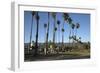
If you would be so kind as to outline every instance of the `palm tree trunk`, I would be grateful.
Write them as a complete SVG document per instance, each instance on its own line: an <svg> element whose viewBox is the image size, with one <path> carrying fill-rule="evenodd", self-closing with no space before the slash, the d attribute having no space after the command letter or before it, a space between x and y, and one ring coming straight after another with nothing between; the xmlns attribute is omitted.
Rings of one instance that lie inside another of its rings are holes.
<svg viewBox="0 0 100 73"><path fill-rule="evenodd" d="M39 25L39 18L38 20L39 16L37 11L36 15L37 25L36 34L36 38L35 51L35 55L37 55L38 43L38 37Z"/></svg>
<svg viewBox="0 0 100 73"><path fill-rule="evenodd" d="M64 32L62 32L62 46L63 48L63 44L64 36Z"/></svg>
<svg viewBox="0 0 100 73"><path fill-rule="evenodd" d="M48 26L47 31L46 42L46 51L48 48L48 43L49 31L49 22L50 24L49 19L50 15L49 17L49 11L48 13Z"/></svg>
<svg viewBox="0 0 100 73"><path fill-rule="evenodd" d="M58 42L60 45L60 24L58 27Z"/></svg>
<svg viewBox="0 0 100 73"><path fill-rule="evenodd" d="M46 32L47 34L46 29L45 27L45 38L44 45L45 45L44 50L45 56L46 54Z"/></svg>
<svg viewBox="0 0 100 73"><path fill-rule="evenodd" d="M62 30L62 45L63 47L64 36L64 32ZM64 25L65 21L63 21L63 27L62 27L64 30Z"/></svg>
<svg viewBox="0 0 100 73"><path fill-rule="evenodd" d="M69 37L69 43L70 45L71 33L71 28L70 26Z"/></svg>
<svg viewBox="0 0 100 73"><path fill-rule="evenodd" d="M30 36L30 40L28 52L28 54L31 46L32 36L32 35L33 23L33 16L32 14L32 18L31 27Z"/></svg>
<svg viewBox="0 0 100 73"><path fill-rule="evenodd" d="M72 43L72 47L74 47L74 29L72 29L72 37L73 35Z"/></svg>
<svg viewBox="0 0 100 73"><path fill-rule="evenodd" d="M75 32L76 38L77 40L77 27L76 29L76 34Z"/></svg>
<svg viewBox="0 0 100 73"><path fill-rule="evenodd" d="M56 20L56 16L54 19L54 24L53 35L53 46L55 43L55 32Z"/></svg>
<svg viewBox="0 0 100 73"><path fill-rule="evenodd" d="M71 34L71 29L70 27L69 39L69 46L70 46Z"/></svg>

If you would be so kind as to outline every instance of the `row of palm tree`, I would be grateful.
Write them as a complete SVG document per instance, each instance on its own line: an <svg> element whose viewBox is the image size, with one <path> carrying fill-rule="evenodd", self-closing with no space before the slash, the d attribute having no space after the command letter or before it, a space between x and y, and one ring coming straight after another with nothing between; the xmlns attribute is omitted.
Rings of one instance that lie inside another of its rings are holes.
<svg viewBox="0 0 100 73"><path fill-rule="evenodd" d="M63 20L62 28L60 28L61 23L60 20L57 20L57 15L56 17L57 13L56 12L52 12L51 14L53 18L54 22L53 23L53 46L55 46L55 40L56 36L55 38L57 29L58 31L58 37L60 38L60 29L62 32L62 45L63 47L64 39L64 31L65 33L64 25L65 23L69 24L70 28L69 33L69 44L71 39L72 39L74 43L74 40L78 40L76 39L77 37L77 29L79 29L80 25L79 23L74 24L72 19L68 13L64 13L62 14ZM32 21L31 25L30 38L30 45L32 40L32 36L33 22L33 18L35 17L36 22L37 26L36 30L36 34L35 47L35 56L37 54L38 42L38 38L39 24L39 20L40 18L38 12L34 11L36 12L32 11ZM48 23L46 23L44 24L45 34L46 35L45 38L45 48L48 49L48 43L49 31L50 25L49 27L50 21L50 12L48 12ZM74 32L74 31L76 27L76 32ZM60 40L58 41L60 44ZM57 26L58 24L58 28Z"/></svg>
<svg viewBox="0 0 100 73"><path fill-rule="evenodd" d="M69 15L68 13L64 13L63 15L64 21L65 21L69 24L70 28L69 35L69 44L71 39L72 39L73 43L75 43L73 42L78 40L77 37L77 30L80 26L80 24L78 23L74 24L72 19ZM76 34L74 31L76 27ZM74 39L74 38L75 38L76 39ZM63 41L62 40L62 42L63 42Z"/></svg>

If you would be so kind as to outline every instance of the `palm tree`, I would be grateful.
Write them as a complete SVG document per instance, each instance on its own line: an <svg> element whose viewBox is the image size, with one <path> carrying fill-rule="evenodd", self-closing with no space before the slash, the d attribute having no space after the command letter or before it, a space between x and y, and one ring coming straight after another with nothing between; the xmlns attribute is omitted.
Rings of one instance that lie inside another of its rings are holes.
<svg viewBox="0 0 100 73"><path fill-rule="evenodd" d="M46 36L47 32L47 24L44 24L45 32L45 43L44 52L46 56L46 46L47 44L46 40L47 34Z"/></svg>
<svg viewBox="0 0 100 73"><path fill-rule="evenodd" d="M72 41L73 39L72 45L74 42L74 32L75 24L73 23L71 24L72 32Z"/></svg>
<svg viewBox="0 0 100 73"><path fill-rule="evenodd" d="M63 13L63 15L64 21L68 22L69 16L69 14L67 13Z"/></svg>
<svg viewBox="0 0 100 73"><path fill-rule="evenodd" d="M45 32L45 36L46 36L47 26L47 24L44 24ZM45 38L45 43L46 41L46 37Z"/></svg>
<svg viewBox="0 0 100 73"><path fill-rule="evenodd" d="M60 43L60 22L61 21L57 20L58 28L58 41L59 39L58 43Z"/></svg>
<svg viewBox="0 0 100 73"><path fill-rule="evenodd" d="M71 35L71 26L73 19L72 21L71 17L68 18L68 23L70 26L69 37L69 43L70 45Z"/></svg>
<svg viewBox="0 0 100 73"><path fill-rule="evenodd" d="M63 27L66 20L67 23L68 22L69 16L69 14L67 13L63 13L63 17L64 21L63 22Z"/></svg>
<svg viewBox="0 0 100 73"><path fill-rule="evenodd" d="M38 37L39 25L39 16L37 11L36 14L36 20L37 24L36 33L36 37L35 50L35 55L37 55L38 43Z"/></svg>
<svg viewBox="0 0 100 73"><path fill-rule="evenodd" d="M79 23L76 23L76 39L77 37L77 29L79 29L80 25Z"/></svg>
<svg viewBox="0 0 100 73"><path fill-rule="evenodd" d="M62 47L63 47L64 35L64 28L62 28Z"/></svg>
<svg viewBox="0 0 100 73"><path fill-rule="evenodd" d="M71 17L68 18L68 23L71 24L72 24L72 20L73 21Z"/></svg>
<svg viewBox="0 0 100 73"><path fill-rule="evenodd" d="M32 35L33 23L33 18L35 14L35 12L33 10L32 12L31 15L32 13L32 18L31 27L30 36L30 40L28 52L28 54L31 46L32 36Z"/></svg>
<svg viewBox="0 0 100 73"><path fill-rule="evenodd" d="M46 38L46 49L48 49L48 40L49 34L49 30L50 18L50 13L48 11L48 25Z"/></svg>
<svg viewBox="0 0 100 73"><path fill-rule="evenodd" d="M72 30L72 36L74 36L74 32L75 24L73 22L71 26Z"/></svg>
<svg viewBox="0 0 100 73"><path fill-rule="evenodd" d="M55 27L55 32L57 31L57 27ZM57 34L55 34L55 35L56 35ZM56 43L56 42L55 41L55 43Z"/></svg>
<svg viewBox="0 0 100 73"><path fill-rule="evenodd" d="M53 32L53 45L55 42L55 34L56 22L56 13L54 12L53 11L52 16L54 20Z"/></svg>
<svg viewBox="0 0 100 73"><path fill-rule="evenodd" d="M70 45L70 41L72 38L71 34L72 22L73 21L71 17L70 17L68 13L64 13L63 15L64 21L65 21L69 24L70 28L69 35L69 43Z"/></svg>
<svg viewBox="0 0 100 73"><path fill-rule="evenodd" d="M62 45L63 47L64 35L64 25L65 21L68 22L69 14L67 13L63 13L62 16L64 20L63 19L62 30Z"/></svg>

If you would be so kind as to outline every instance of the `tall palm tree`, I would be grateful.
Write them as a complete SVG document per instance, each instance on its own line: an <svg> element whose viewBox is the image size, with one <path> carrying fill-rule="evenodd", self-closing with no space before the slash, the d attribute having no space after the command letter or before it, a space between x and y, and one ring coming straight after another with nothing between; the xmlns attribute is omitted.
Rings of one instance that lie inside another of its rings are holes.
<svg viewBox="0 0 100 73"><path fill-rule="evenodd" d="M58 28L58 43L60 43L60 22L61 21L57 20Z"/></svg>
<svg viewBox="0 0 100 73"><path fill-rule="evenodd" d="M72 37L71 36L71 26L73 19L72 21L71 17L68 18L68 23L70 26L69 37L69 43L70 45L70 41Z"/></svg>
<svg viewBox="0 0 100 73"><path fill-rule="evenodd" d="M73 21L71 17L70 17L68 13L64 13L63 15L64 21L66 21L69 25L70 28L69 33L69 46L70 44L70 40L72 39L71 34L72 22Z"/></svg>
<svg viewBox="0 0 100 73"><path fill-rule="evenodd" d="M47 30L46 41L46 49L48 49L48 40L49 34L49 30L50 18L50 13L48 11L48 25Z"/></svg>
<svg viewBox="0 0 100 73"><path fill-rule="evenodd" d="M36 33L36 37L35 50L35 55L37 55L38 43L38 37L39 25L39 15L37 11L36 14L36 20L37 24Z"/></svg>
<svg viewBox="0 0 100 73"><path fill-rule="evenodd" d="M45 32L45 43L44 52L46 56L46 51L47 41L46 43L47 39L46 41L47 34L46 36L47 32L47 24L44 24Z"/></svg>
<svg viewBox="0 0 100 73"><path fill-rule="evenodd" d="M31 15L32 13L32 18L31 27L30 36L30 40L28 52L28 54L31 47L32 35L33 23L33 18L35 14L35 12L33 10L32 12Z"/></svg>
<svg viewBox="0 0 100 73"><path fill-rule="evenodd" d="M53 26L54 24L53 29L53 44L55 44L55 34L56 22L56 13L54 12L53 11L52 16L54 20L54 22Z"/></svg>
<svg viewBox="0 0 100 73"><path fill-rule="evenodd" d="M47 29L47 24L45 22L44 26L45 32L45 37L46 35L47 31L46 33ZM46 41L46 36L45 38L45 43Z"/></svg>
<svg viewBox="0 0 100 73"><path fill-rule="evenodd" d="M67 13L63 13L62 15L63 19L62 30L62 45L63 47L64 35L64 23L67 22L68 22L69 14Z"/></svg>

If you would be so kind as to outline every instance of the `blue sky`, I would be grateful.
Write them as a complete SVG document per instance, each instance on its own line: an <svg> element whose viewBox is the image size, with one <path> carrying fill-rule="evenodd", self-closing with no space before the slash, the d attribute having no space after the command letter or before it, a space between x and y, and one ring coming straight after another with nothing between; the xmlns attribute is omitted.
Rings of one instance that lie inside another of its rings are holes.
<svg viewBox="0 0 100 73"><path fill-rule="evenodd" d="M84 42L90 41L90 14L86 14L80 13L82 14L78 13L69 13L69 14L73 21L73 23L79 23L80 25L80 27L77 31L77 36L81 37L81 40ZM29 42L30 36L31 25L32 19L31 11L24 11L24 42L27 43ZM48 21L47 12L39 12L40 19L39 22L39 34L38 41L40 42L44 42L45 40L45 33L44 24L47 23L48 23ZM68 23L65 23L64 26L65 31L64 34L64 42L68 42L69 33L70 29L70 27ZM49 37L48 39L52 41L53 37L53 23L54 21L51 15L50 16L50 24ZM36 21L34 16L33 20L33 24L32 35L32 40L36 41L35 40L36 32ZM60 24L60 30L62 27L63 20L62 13L57 13L57 17L56 17L58 21L59 19L61 23ZM60 36L62 36L62 32L57 31L56 34L56 42L60 41L60 42L62 41L62 37ZM59 36L61 37L58 37Z"/></svg>

